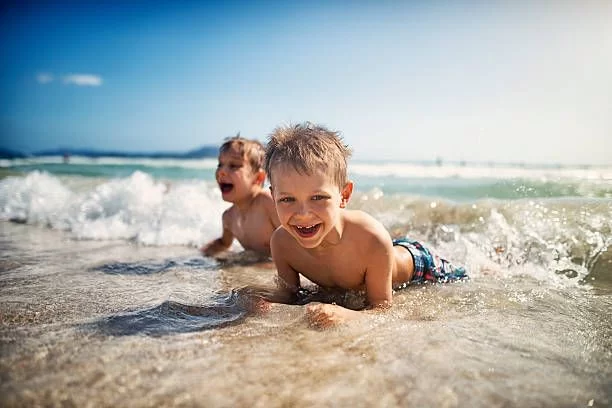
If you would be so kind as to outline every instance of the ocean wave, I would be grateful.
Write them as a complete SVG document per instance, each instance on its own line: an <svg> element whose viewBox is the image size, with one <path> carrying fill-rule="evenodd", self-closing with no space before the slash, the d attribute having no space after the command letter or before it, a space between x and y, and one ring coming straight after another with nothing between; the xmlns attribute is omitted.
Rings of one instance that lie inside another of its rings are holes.
<svg viewBox="0 0 612 408"><path fill-rule="evenodd" d="M402 163L355 163L350 166L351 174L376 177L418 178L439 179L485 179L506 180L517 179L542 181L577 180L600 181L612 182L612 167L532 167L512 165L443 165L439 166Z"/></svg>
<svg viewBox="0 0 612 408"><path fill-rule="evenodd" d="M374 162L354 161L349 164L350 175L376 177L390 177L414 179L485 179L506 180L519 179L545 182L549 181L572 180L612 182L612 166L563 166L483 163L455 164L450 163L441 165L401 162ZM171 169L214 170L217 165L217 158L191 159L122 158L108 157L91 158L80 156L70 156L68 165L63 156L41 156L21 159L0 159L0 168L6 168L32 170L50 170L44 166L63 165L67 166L61 170L67 173L72 165L74 174L78 174L80 166L102 166L131 168L136 167L145 172L147 168L156 169Z"/></svg>
<svg viewBox="0 0 612 408"><path fill-rule="evenodd" d="M217 165L217 158L191 159L170 159L136 158L102 157L95 158L80 156L70 156L67 162L74 165L91 166L143 166L157 168L179 168L202 169L215 169ZM37 157L15 159L0 159L0 167L6 168L39 165L54 164L67 164L66 159L62 156L39 156Z"/></svg>
<svg viewBox="0 0 612 408"><path fill-rule="evenodd" d="M207 182L184 182L173 184L156 181L148 174L136 171L130 177L95 182L88 188L71 189L69 183L47 173L35 171L24 177L6 177L0 181L0 219L30 224L44 225L56 229L70 231L74 238L103 240L124 239L147 245L198 245L217 236L221 231L221 214L228 205L222 201L217 187Z"/></svg>
<svg viewBox="0 0 612 408"><path fill-rule="evenodd" d="M520 274L528 270L536 278L539 265L542 271L541 278L554 279L569 280L577 284L587 283L594 276L611 276L607 254L612 251L612 200L574 197L568 198L528 198L513 200L482 198L464 202L412 194L386 194L380 187L365 191L356 191L349 205L353 209L364 210L382 222L394 237L407 235L425 242L474 269L488 262L492 267ZM36 171L23 176L9 176L0 180L0 220L24 223L66 231L75 240L128 240L143 245L168 246L198 246L219 236L221 232L221 215L229 204L223 201L215 182L182 180L170 183L157 180L148 174L137 171L127 177L112 179L59 176ZM234 249L242 248L236 241Z"/></svg>

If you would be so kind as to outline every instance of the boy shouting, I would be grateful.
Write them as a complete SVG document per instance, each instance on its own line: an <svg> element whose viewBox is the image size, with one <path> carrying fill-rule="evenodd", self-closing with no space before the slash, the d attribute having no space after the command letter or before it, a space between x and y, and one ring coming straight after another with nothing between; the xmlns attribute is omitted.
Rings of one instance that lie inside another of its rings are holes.
<svg viewBox="0 0 612 408"><path fill-rule="evenodd" d="M263 166L265 152L262 144L257 141L243 138L238 135L227 139L220 148L215 176L224 201L234 204L223 213L222 219L223 231L221 237L207 244L200 249L205 256L213 256L229 248L235 237L245 249L269 256L270 252L270 238L274 230L280 225L273 201L269 191L263 188L266 176Z"/></svg>

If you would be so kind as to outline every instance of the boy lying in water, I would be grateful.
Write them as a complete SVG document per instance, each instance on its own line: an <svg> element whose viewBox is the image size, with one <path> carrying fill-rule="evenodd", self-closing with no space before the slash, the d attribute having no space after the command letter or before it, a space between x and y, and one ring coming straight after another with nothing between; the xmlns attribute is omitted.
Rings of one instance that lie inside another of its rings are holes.
<svg viewBox="0 0 612 408"><path fill-rule="evenodd" d="M320 126L307 123L293 126L276 128L267 144L265 168L270 178L272 195L281 225L272 235L270 246L282 290L295 298L301 289L300 274L323 288L337 288L347 290L365 290L370 309L388 308L391 304L393 289L402 287L411 282L456 280L466 277L464 270L435 255L416 241L402 239L393 241L383 225L365 212L345 209L353 191L353 183L347 179L347 162L350 152L337 133ZM307 317L311 325L325 327L359 317L362 313L333 304L310 303L306 309Z"/></svg>
<svg viewBox="0 0 612 408"><path fill-rule="evenodd" d="M221 237L207 244L200 249L205 256L214 256L228 249L231 245L235 237L244 248L266 256L270 256L270 238L274 230L280 225L273 201L269 191L263 188L266 176L263 166L265 150L259 141L245 139L237 136L226 140L219 150L218 165L215 175L224 200L233 204L222 216L223 232Z"/></svg>

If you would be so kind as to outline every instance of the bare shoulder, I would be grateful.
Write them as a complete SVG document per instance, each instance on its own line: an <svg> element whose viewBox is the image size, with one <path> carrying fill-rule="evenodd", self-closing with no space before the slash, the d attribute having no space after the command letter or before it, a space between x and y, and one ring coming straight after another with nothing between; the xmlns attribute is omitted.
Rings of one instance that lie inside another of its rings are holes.
<svg viewBox="0 0 612 408"><path fill-rule="evenodd" d="M274 212L276 215L276 210L274 202L270 192L267 190L261 190L256 196L253 203L257 208L267 212Z"/></svg>
<svg viewBox="0 0 612 408"><path fill-rule="evenodd" d="M237 209L233 204L232 206L228 208L223 212L222 216L222 220L224 224L229 224L237 215Z"/></svg>
<svg viewBox="0 0 612 408"><path fill-rule="evenodd" d="M353 234L360 237L361 243L369 248L384 246L391 246L391 240L390 235L382 223L367 213L359 210L347 210L345 216L346 227L350 228L351 234Z"/></svg>
<svg viewBox="0 0 612 408"><path fill-rule="evenodd" d="M293 241L294 243L294 239L284 228L280 227L275 229L275 230L272 234L270 241L270 245L275 248L280 249L288 248Z"/></svg>
<svg viewBox="0 0 612 408"><path fill-rule="evenodd" d="M270 192L268 189L262 189L257 195L255 198L255 202L259 205L274 205L274 202Z"/></svg>
<svg viewBox="0 0 612 408"><path fill-rule="evenodd" d="M365 234L381 235L386 238L389 234L381 222L376 219L369 214L363 211L359 210L347 210L345 214L345 222L353 228L360 230Z"/></svg>
<svg viewBox="0 0 612 408"><path fill-rule="evenodd" d="M256 196L256 203L257 207L263 210L267 215L270 221L274 228L278 227L280 224L276 210L275 204L271 194L269 190L265 189Z"/></svg>

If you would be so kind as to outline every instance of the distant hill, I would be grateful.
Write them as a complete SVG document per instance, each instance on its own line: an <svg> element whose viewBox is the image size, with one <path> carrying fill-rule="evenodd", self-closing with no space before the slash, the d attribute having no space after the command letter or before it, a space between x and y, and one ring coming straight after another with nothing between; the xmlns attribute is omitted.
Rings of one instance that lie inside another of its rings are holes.
<svg viewBox="0 0 612 408"><path fill-rule="evenodd" d="M205 146L185 152L126 152L107 150L64 148L49 149L35 152L28 155L12 150L0 148L0 158L19 158L45 156L65 156L63 155L89 157L93 158L104 157L135 158L155 158L178 159L195 159L217 157L218 153L218 146Z"/></svg>
<svg viewBox="0 0 612 408"><path fill-rule="evenodd" d="M25 154L12 150L8 149L0 148L0 159L24 158L27 157Z"/></svg>
<svg viewBox="0 0 612 408"><path fill-rule="evenodd" d="M219 146L203 146L203 147L189 151L184 154L184 158L196 158L217 157L219 152Z"/></svg>

